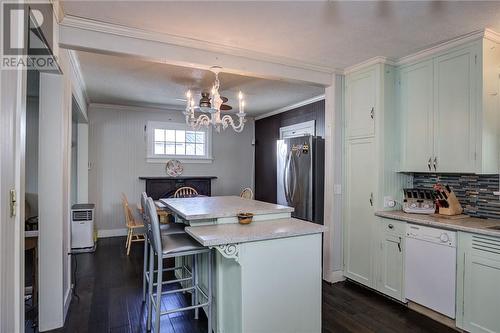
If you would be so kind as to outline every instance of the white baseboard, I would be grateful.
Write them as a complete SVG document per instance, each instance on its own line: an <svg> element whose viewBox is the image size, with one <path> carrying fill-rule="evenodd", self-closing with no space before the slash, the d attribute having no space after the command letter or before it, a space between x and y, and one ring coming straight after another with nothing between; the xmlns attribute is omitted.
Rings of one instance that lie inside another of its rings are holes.
<svg viewBox="0 0 500 333"><path fill-rule="evenodd" d="M345 280L345 278L343 274L343 271L331 271L333 272L325 273L324 276L324 280L330 283L335 283L340 282Z"/></svg>
<svg viewBox="0 0 500 333"><path fill-rule="evenodd" d="M118 229L104 229L98 230L98 238L102 238L117 237L126 236L127 234L127 228L120 228Z"/></svg>
<svg viewBox="0 0 500 333"><path fill-rule="evenodd" d="M63 327L65 322L69 308L72 298L72 292L74 287L73 284L72 284L70 288L67 291L64 302L64 312Z"/></svg>

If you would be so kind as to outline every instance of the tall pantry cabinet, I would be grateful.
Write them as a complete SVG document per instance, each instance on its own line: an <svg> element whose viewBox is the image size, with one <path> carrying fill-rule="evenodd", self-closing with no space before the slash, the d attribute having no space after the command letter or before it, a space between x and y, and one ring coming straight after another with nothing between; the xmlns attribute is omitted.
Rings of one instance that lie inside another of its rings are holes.
<svg viewBox="0 0 500 333"><path fill-rule="evenodd" d="M347 73L345 83L345 118L346 123L345 152L345 196L344 219L344 275L348 278L373 288L377 289L377 263L380 257L377 220L374 214L376 210L384 209L384 196L400 197L402 188L408 180L407 176L397 173L399 166L399 119L395 105L395 68L382 62Z"/></svg>

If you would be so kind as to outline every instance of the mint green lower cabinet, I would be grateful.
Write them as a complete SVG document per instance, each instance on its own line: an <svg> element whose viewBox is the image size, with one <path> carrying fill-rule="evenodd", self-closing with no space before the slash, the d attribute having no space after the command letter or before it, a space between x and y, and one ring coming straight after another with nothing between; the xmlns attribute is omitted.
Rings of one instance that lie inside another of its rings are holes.
<svg viewBox="0 0 500 333"><path fill-rule="evenodd" d="M375 261L377 269L376 272L376 289L380 292L385 294L400 301L404 301L404 294L403 290L404 282L404 250L405 222L383 219L377 219L378 239L378 248L375 252L376 256Z"/></svg>
<svg viewBox="0 0 500 333"><path fill-rule="evenodd" d="M457 285L458 289L457 294L457 326L469 332L500 332L500 238L486 236L466 233L459 233L458 268Z"/></svg>
<svg viewBox="0 0 500 333"><path fill-rule="evenodd" d="M306 332L321 333L322 265L322 234L314 234L301 236L219 246L214 247L213 306L214 333L238 333L271 332L275 333ZM203 255L199 263L201 287L206 290L207 274L205 270L207 257ZM183 259L176 259L176 266L183 264ZM191 261L186 258L184 262L191 268Z"/></svg>

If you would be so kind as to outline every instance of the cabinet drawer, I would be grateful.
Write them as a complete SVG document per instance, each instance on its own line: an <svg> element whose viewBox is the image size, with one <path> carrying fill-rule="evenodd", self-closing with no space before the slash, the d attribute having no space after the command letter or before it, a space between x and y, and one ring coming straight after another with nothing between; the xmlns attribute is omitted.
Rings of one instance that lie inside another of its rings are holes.
<svg viewBox="0 0 500 333"><path fill-rule="evenodd" d="M381 223L383 224L383 230L385 233L389 233L399 235L404 235L406 231L406 223L401 221L394 220L388 219L381 219Z"/></svg>

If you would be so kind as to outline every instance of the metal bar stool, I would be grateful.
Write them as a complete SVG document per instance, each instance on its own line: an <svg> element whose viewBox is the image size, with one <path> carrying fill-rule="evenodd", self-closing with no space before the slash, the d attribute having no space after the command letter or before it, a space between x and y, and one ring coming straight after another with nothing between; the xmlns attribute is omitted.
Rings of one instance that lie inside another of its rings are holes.
<svg viewBox="0 0 500 333"><path fill-rule="evenodd" d="M152 199L148 198L146 204L146 211L151 225L150 240L149 272L153 272L154 268L154 255L157 255L157 260L156 283L154 283L154 274L149 275L151 278L148 287L148 310L147 329L150 330L152 321L152 307L155 311L155 323L154 332L160 332L160 316L182 311L195 310L195 319L198 319L198 308L207 307L208 328L208 332L212 333L212 253L210 249L202 246L187 234L178 234L162 235L160 229L158 218L155 212L155 206ZM178 279L163 281L163 259L170 258L184 257L187 256L193 256L193 265L190 275L187 279L191 281L191 286L183 287L173 290L164 292L162 288L164 284L185 281L186 279ZM185 307L161 311L161 296L185 291L192 291L192 305ZM198 268L196 263L198 255L208 253L207 267L208 277L208 290L206 294L200 287L198 281ZM199 304L199 299L200 294L207 300L203 303ZM156 293L153 292L153 288L156 284Z"/></svg>
<svg viewBox="0 0 500 333"><path fill-rule="evenodd" d="M143 302L146 302L147 286L149 282L149 276L151 275L147 268L149 268L148 261L150 245L150 240L148 236L150 234L151 226L148 215L146 212L147 194L142 191L141 198L142 216L146 230L145 234L144 251L143 276ZM175 234L184 234L185 232L183 224L175 223L170 223L168 224L160 224L160 228L162 235ZM177 270L184 267L175 267L173 268L165 268L164 271L168 271ZM156 273L156 270L152 273Z"/></svg>

